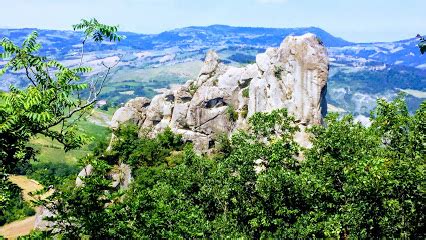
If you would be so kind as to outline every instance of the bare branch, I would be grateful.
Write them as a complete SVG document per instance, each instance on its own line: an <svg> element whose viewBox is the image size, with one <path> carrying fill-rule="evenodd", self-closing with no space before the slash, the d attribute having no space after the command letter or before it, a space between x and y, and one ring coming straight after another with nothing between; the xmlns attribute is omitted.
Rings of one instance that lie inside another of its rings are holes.
<svg viewBox="0 0 426 240"><path fill-rule="evenodd" d="M82 40L81 54L79 67L81 67L83 63L84 51L84 46L86 41L88 37L87 35L83 41Z"/></svg>
<svg viewBox="0 0 426 240"><path fill-rule="evenodd" d="M76 113L84 110L93 105L98 99L97 99L102 90L109 75L111 71L111 69L117 65L119 61L112 66L106 66L103 62L103 64L107 69L106 73L101 82L99 89L96 90L96 86L90 87L91 89L88 100L85 104L75 108L72 110L67 114L61 117L57 120L46 126L45 129L55 126L65 120L70 118Z"/></svg>
<svg viewBox="0 0 426 240"><path fill-rule="evenodd" d="M85 109L79 112L79 116L76 118L65 127L65 130L72 126L81 119L84 115L88 113L88 108Z"/></svg>
<svg viewBox="0 0 426 240"><path fill-rule="evenodd" d="M37 85L36 84L30 75L28 69L28 67L25 67L26 75L29 80L30 80L34 87L35 86L36 88Z"/></svg>

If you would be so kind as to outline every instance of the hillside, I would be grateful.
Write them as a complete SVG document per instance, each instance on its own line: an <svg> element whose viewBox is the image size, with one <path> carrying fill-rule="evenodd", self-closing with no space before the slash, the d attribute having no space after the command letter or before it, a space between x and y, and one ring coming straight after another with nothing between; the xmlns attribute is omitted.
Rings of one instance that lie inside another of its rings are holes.
<svg viewBox="0 0 426 240"><path fill-rule="evenodd" d="M330 77L328 89L328 98L333 106L358 115L368 115L377 97L394 98L401 89L406 92L410 111L417 109L426 91L426 64L418 51L416 38L386 43L352 43L334 36L319 28L264 28L234 27L222 25L213 25L205 27L192 26L150 35L125 32L127 39L117 44L101 45L89 44L85 49L86 54L85 58L94 69L94 75L101 70L101 62L112 62L120 58L120 62L101 97L113 104L120 104L138 96L153 97L158 89L171 87L170 85L183 83L190 79L195 79L200 69L202 60L209 49L217 51L222 62L237 66L248 64L254 62L256 54L263 52L269 47L278 47L282 39L289 35L300 35L310 32L316 34L327 47L330 60ZM80 50L80 34L71 31L38 30L43 47L41 53L55 58L70 66L75 66L78 62L78 54ZM0 29L0 36L10 38L16 42L21 42L33 29ZM0 89L6 90L11 83L24 86L28 83L19 75L7 74L0 85ZM421 92L422 94L411 94L412 90Z"/></svg>

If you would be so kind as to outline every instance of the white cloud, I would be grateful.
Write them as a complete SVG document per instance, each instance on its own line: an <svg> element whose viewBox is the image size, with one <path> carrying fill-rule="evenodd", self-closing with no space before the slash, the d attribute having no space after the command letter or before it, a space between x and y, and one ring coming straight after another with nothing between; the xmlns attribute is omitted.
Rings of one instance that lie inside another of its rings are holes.
<svg viewBox="0 0 426 240"><path fill-rule="evenodd" d="M259 3L264 4L281 4L286 3L289 1L287 0L255 0Z"/></svg>

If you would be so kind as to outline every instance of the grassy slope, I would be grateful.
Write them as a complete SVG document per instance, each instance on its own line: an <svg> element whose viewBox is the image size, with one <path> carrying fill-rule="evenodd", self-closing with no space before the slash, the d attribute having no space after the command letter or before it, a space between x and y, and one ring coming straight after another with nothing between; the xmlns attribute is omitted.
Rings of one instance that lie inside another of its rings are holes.
<svg viewBox="0 0 426 240"><path fill-rule="evenodd" d="M190 62L179 63L174 65L168 65L152 68L147 68L135 66L122 66L118 69L113 74L100 95L100 99L104 99L111 103L120 104L124 103L137 96L152 97L157 94L156 93L155 89L166 88L174 84L181 84L187 81L187 80L196 78L203 63L199 60L195 60Z"/></svg>
<svg viewBox="0 0 426 240"><path fill-rule="evenodd" d="M58 142L46 137L40 135L30 141L31 146L40 151L37 157L39 161L32 164L47 163L64 163L74 165L77 163L78 159L86 155L101 141L103 141L108 138L110 134L110 130L105 126L100 126L86 120L84 120L80 122L79 121L78 125L82 131L94 139L90 143L83 146L82 148L65 152L62 145ZM104 114L110 118L114 111L113 109L108 111L95 110L94 114L97 115L100 113Z"/></svg>

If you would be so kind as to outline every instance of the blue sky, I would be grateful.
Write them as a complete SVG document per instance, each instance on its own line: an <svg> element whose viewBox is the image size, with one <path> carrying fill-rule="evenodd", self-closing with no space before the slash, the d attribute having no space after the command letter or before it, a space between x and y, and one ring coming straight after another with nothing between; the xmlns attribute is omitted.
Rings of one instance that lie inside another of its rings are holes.
<svg viewBox="0 0 426 240"><path fill-rule="evenodd" d="M12 0L0 0L0 27L12 27L16 28L33 27L48 29L69 29L82 18L88 18L95 17L99 20L109 24L118 24L124 30L142 33L155 33L176 28L188 26L202 26L216 24L223 24L236 26L285 27L303 27L314 26L322 28L332 34L353 42L386 41L392 41L414 37L417 33L426 34L426 0L260 0Z"/></svg>

